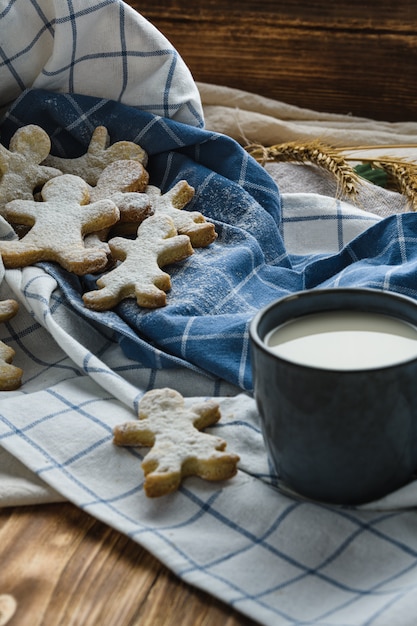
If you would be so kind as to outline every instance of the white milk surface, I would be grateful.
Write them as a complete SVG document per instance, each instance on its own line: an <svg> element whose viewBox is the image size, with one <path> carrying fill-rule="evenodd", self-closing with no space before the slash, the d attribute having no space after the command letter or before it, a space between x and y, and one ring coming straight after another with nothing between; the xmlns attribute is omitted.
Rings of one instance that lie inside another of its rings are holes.
<svg viewBox="0 0 417 626"><path fill-rule="evenodd" d="M390 366L417 357L417 328L409 323L386 315L351 311L334 311L313 314L294 319L270 331L265 338L264 342L270 350L285 359L296 363L320 368L336 370L358 370Z"/></svg>

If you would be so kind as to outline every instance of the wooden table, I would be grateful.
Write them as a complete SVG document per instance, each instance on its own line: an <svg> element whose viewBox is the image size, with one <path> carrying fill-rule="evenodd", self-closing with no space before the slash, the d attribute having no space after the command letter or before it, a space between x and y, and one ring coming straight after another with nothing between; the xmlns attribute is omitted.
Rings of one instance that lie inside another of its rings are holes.
<svg viewBox="0 0 417 626"><path fill-rule="evenodd" d="M216 599L182 582L144 549L128 538L69 503L56 503L44 505L0 509L0 626L106 626L254 626L255 622L247 619ZM15 614L2 622L2 605L5 610L15 602Z"/></svg>

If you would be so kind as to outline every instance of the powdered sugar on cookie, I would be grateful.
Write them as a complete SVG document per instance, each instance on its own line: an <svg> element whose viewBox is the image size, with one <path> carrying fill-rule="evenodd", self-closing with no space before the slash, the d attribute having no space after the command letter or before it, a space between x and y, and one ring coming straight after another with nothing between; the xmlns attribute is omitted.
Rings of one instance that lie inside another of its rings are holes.
<svg viewBox="0 0 417 626"><path fill-rule="evenodd" d="M87 152L79 157L73 158L66 158L50 155L45 158L44 164L60 169L63 173L76 175L81 177L90 185L96 185L102 171L111 163L118 160L135 160L146 167L148 158L145 150L133 142L129 141L120 141L110 145L110 138L107 129L103 126L98 126L93 133Z"/></svg>
<svg viewBox="0 0 417 626"><path fill-rule="evenodd" d="M43 203L32 200L16 200L5 205L6 218L31 228L20 240L8 241L0 241L0 253L6 268L14 268L23 267L41 261L55 261L69 271L79 275L100 271L107 265L107 256L103 250L85 247L83 239L86 233L108 227L115 223L119 217L118 209L111 200L103 200L89 204L89 188L86 182L79 177L71 175L62 175L47 182L42 189Z"/></svg>
<svg viewBox="0 0 417 626"><path fill-rule="evenodd" d="M172 220L169 216L160 215L147 218L138 228L136 239L132 240L120 237L114 238L108 241L113 258L120 261L119 265L102 276L96 281L99 289L85 293L83 297L84 304L88 307L97 310L106 310L114 307L117 303L126 298L135 298L138 305L147 308L153 308L166 305L166 292L172 287L169 275L160 269L165 265L182 260L194 253L188 235L178 235Z"/></svg>
<svg viewBox="0 0 417 626"><path fill-rule="evenodd" d="M4 209L7 203L16 199L32 200L34 191L52 178L63 173L58 169L41 165L41 163L49 153L51 144L48 134L40 127L36 125L27 125L17 130L10 141L9 150L0 144L0 214L4 215Z"/></svg>
<svg viewBox="0 0 417 626"><path fill-rule="evenodd" d="M15 351L9 346L2 341L0 341L0 391L12 391L20 387L23 373L22 369L12 364L13 359L15 355ZM0 323L6 322L16 315L18 311L18 303L12 299L0 301Z"/></svg>
<svg viewBox="0 0 417 626"><path fill-rule="evenodd" d="M142 467L145 477L144 487L146 495L150 497L162 496L177 490L185 477L194 475L210 481L223 481L231 478L236 474L239 457L235 454L226 451L226 441L211 434L200 432L202 428L215 424L221 417L219 405L213 400L197 403L187 409L183 396L172 388L150 390L144 395L139 405L138 420L115 426L113 442L119 446L149 446L152 450L143 458Z"/></svg>

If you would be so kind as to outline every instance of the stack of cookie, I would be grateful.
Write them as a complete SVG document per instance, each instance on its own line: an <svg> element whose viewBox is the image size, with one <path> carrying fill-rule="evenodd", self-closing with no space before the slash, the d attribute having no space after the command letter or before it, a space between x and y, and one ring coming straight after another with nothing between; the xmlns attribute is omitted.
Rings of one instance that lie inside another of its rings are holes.
<svg viewBox="0 0 417 626"><path fill-rule="evenodd" d="M171 287L170 276L160 268L182 260L193 254L194 247L207 247L217 238L214 226L199 211L181 211L194 198L194 189L185 181L180 181L166 193L150 184L147 170L148 156L140 146L130 141L119 141L111 145L107 129L101 125L94 130L87 152L78 158L66 159L50 155L51 143L48 134L38 125L25 125L15 132L8 149L0 144L0 214L14 229L16 236L13 240L0 241L0 253L5 269L20 268L42 261L55 262L68 271L80 276L100 273L96 289L85 293L83 299L85 306L98 311L108 310L125 298L135 298L139 306L149 308L165 306L167 293ZM0 365L6 368L5 388L14 389L20 385L21 370L11 365L14 352L2 344L0 348ZM18 303L7 301L0 316L0 321L5 321L16 313Z"/></svg>

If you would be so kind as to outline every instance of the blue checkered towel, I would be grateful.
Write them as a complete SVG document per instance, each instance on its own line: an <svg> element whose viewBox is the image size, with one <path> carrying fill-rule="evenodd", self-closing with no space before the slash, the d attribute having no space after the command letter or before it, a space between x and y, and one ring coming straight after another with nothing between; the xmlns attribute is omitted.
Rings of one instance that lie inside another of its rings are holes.
<svg viewBox="0 0 417 626"><path fill-rule="evenodd" d="M276 298L295 291L323 286L362 286L393 290L417 297L416 265L416 215L410 213L382 220L349 243L334 254L292 254L285 247L282 236L283 229L288 227L292 215L283 220L280 194L271 177L233 140L224 136L170 120L111 101L76 95L61 95L32 89L22 95L11 109L1 128L3 141L7 142L18 126L31 122L41 124L53 139L53 151L62 156L73 157L85 153L93 129L100 124L107 127L112 141L127 139L139 143L149 154L150 182L165 191L184 178L197 190L188 208L201 212L215 224L219 239L208 248L198 249L192 257L172 268L172 287L166 307L152 311L140 309L134 300L126 300L111 312L91 312L82 305L81 293L95 287L95 278L79 279L52 265L47 266L48 271L57 279L72 306L92 322L114 330L126 355L149 367L171 367L184 366L206 372L216 378L224 379L246 391L252 389L248 328L251 319L258 309Z"/></svg>

